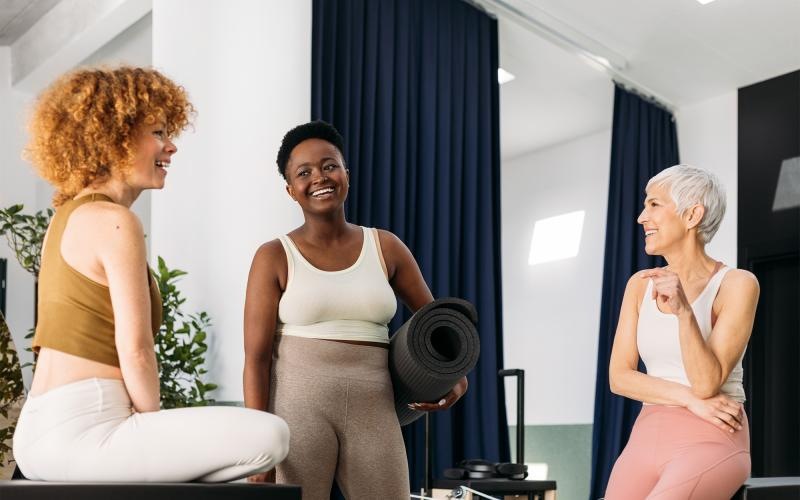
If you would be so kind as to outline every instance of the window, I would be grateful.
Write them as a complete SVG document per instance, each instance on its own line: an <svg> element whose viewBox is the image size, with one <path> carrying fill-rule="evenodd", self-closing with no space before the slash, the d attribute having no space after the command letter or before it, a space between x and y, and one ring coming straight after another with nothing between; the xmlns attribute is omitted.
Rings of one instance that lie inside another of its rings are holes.
<svg viewBox="0 0 800 500"><path fill-rule="evenodd" d="M579 250L585 211L581 210L553 217L537 220L534 227L529 256L529 265L532 265L575 257Z"/></svg>

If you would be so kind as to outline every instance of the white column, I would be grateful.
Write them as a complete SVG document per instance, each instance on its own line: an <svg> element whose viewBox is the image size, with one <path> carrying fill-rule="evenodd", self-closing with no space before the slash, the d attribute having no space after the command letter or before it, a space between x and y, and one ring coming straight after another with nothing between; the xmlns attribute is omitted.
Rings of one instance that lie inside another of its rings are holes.
<svg viewBox="0 0 800 500"><path fill-rule="evenodd" d="M213 395L218 401L242 400L243 337L242 328L246 281L252 256L260 244L286 232L302 222L301 213L284 192L284 183L277 172L275 158L282 136L290 127L310 120L311 42L311 0L284 2L256 0L219 1L211 0L157 0L153 2L153 65L186 88L198 112L194 127L180 138L165 189L152 195L150 248L153 264L160 254L169 265L189 272L179 286L188 299L184 306L187 311L207 311L213 319L207 362L210 380L221 385Z"/></svg>

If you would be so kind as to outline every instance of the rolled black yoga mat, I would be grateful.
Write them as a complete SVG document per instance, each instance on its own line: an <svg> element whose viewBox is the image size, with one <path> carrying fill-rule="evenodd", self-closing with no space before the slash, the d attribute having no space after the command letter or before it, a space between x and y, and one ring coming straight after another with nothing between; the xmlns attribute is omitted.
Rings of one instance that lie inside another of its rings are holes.
<svg viewBox="0 0 800 500"><path fill-rule="evenodd" d="M475 367L480 353L480 343L476 327L477 313L474 306L467 301L455 298L442 298L422 307L393 335L390 342L389 365L393 384L396 412L401 426L408 425L425 413L408 409L408 403L437 401L447 394L456 382Z"/></svg>

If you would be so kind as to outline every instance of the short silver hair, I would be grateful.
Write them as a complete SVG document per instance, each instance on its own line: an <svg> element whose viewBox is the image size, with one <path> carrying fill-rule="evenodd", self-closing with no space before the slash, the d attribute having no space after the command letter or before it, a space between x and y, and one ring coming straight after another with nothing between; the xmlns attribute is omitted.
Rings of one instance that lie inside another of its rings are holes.
<svg viewBox="0 0 800 500"><path fill-rule="evenodd" d="M646 190L653 186L668 186L678 214L682 216L692 205L699 204L704 206L705 212L700 223L697 227L699 236L705 245L710 242L720 226L726 210L726 193L724 187L716 175L704 169L689 165L681 164L665 169L649 180L646 186Z"/></svg>

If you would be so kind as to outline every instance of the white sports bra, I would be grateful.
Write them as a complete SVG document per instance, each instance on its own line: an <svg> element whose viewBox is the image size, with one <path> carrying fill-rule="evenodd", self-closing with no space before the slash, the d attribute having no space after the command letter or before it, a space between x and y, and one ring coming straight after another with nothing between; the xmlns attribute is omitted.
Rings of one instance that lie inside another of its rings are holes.
<svg viewBox="0 0 800 500"><path fill-rule="evenodd" d="M661 312L658 308L655 300L651 298L653 282L649 280L640 309L637 330L637 344L640 355L647 369L647 374L684 385L690 386L683 363L679 341L678 318L674 315ZM731 268L723 267L712 277L704 289L691 305L703 338L707 340L712 330L712 307L724 277ZM746 401L742 381L743 375L742 362L743 354L720 389L722 393L740 402Z"/></svg>
<svg viewBox="0 0 800 500"><path fill-rule="evenodd" d="M286 288L279 302L277 334L319 339L361 341L389 343L388 326L396 311L397 301L383 269L376 230L362 227L364 235L362 249L355 263L346 269L335 271L324 271L315 267L305 259L291 239L286 235L280 237L287 259L288 271Z"/></svg>

